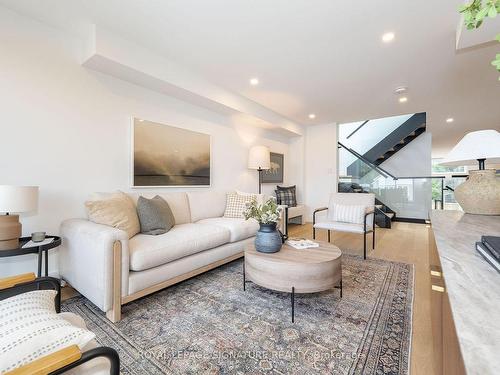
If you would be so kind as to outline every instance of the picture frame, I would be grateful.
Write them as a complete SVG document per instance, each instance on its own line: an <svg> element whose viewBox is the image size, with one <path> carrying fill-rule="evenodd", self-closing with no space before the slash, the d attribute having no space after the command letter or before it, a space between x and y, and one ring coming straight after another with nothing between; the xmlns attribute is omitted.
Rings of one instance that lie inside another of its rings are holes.
<svg viewBox="0 0 500 375"><path fill-rule="evenodd" d="M271 152L270 154L271 168L262 172L262 183L283 183L284 179L284 154Z"/></svg>
<svg viewBox="0 0 500 375"><path fill-rule="evenodd" d="M132 188L177 188L210 187L212 182L211 172L212 168L212 142L211 135L183 128L143 119L136 117L131 118L131 135L130 184Z"/></svg>

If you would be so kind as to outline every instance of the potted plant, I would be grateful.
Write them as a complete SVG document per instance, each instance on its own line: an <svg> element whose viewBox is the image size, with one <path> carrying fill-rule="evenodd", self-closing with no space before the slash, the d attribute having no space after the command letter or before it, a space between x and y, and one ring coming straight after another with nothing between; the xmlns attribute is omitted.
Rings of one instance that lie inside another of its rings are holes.
<svg viewBox="0 0 500 375"><path fill-rule="evenodd" d="M274 198L269 199L264 203L259 205L256 198L253 198L244 211L243 214L246 220L253 218L259 223L260 227L256 235L255 242L255 249L260 252L267 253L274 253L280 251L282 244L282 237L277 228L277 223L280 218L280 210Z"/></svg>

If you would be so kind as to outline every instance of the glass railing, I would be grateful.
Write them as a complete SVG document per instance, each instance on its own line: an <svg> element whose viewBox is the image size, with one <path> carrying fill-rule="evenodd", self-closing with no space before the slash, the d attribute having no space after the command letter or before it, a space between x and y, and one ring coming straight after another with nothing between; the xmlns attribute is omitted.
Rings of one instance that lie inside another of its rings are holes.
<svg viewBox="0 0 500 375"><path fill-rule="evenodd" d="M430 210L435 207L444 208L449 199L448 194L453 194L452 190L447 189L444 183L446 176L423 176L403 177L395 176L384 169L363 158L363 156L339 142L338 156L339 164L339 192L367 192L374 193L378 201L385 206L387 212L394 212L396 217L400 219L409 219L424 220L428 219ZM353 174L353 168L349 168L350 174L346 168L354 162L358 165ZM445 204L435 204L440 200Z"/></svg>

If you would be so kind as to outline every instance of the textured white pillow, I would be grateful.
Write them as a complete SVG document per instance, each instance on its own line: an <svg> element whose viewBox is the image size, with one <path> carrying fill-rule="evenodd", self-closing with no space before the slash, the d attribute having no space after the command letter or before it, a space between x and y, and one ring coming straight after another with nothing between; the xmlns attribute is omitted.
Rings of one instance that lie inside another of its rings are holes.
<svg viewBox="0 0 500 375"><path fill-rule="evenodd" d="M257 201L258 204L260 205L264 203L264 194L249 193L236 190L236 193L239 195L247 197L249 196L251 197L255 197Z"/></svg>
<svg viewBox="0 0 500 375"><path fill-rule="evenodd" d="M349 205L333 204L332 207L329 207L329 219L334 221L341 222L360 224L364 224L364 215L366 207L361 205Z"/></svg>
<svg viewBox="0 0 500 375"><path fill-rule="evenodd" d="M253 195L242 195L235 193L227 193L226 208L224 213L224 217L229 218L244 218L243 212L246 208L246 204L251 202Z"/></svg>
<svg viewBox="0 0 500 375"><path fill-rule="evenodd" d="M18 368L35 360L69 346L76 345L81 349L95 337L93 333L87 330L75 327L56 313L54 303L56 292L52 290L42 290L25 293L0 301L0 374Z"/></svg>

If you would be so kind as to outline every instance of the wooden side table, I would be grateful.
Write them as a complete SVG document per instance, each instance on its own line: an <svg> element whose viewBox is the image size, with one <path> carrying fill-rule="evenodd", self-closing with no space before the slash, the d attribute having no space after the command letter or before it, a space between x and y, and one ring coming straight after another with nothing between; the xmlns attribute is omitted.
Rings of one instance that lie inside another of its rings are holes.
<svg viewBox="0 0 500 375"><path fill-rule="evenodd" d="M32 246L25 248L22 247L31 240L31 237L21 237L19 240L19 247L15 249L5 250L0 250L0 258L4 257L8 257L24 255L29 254L38 254L38 270L37 277L41 277L42 271L42 256L45 252L45 276L48 277L48 254L49 250L57 247L61 245L61 238L57 236L46 236L47 239L53 238L54 240L50 243L42 245L36 245L36 243Z"/></svg>

